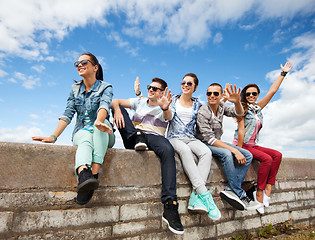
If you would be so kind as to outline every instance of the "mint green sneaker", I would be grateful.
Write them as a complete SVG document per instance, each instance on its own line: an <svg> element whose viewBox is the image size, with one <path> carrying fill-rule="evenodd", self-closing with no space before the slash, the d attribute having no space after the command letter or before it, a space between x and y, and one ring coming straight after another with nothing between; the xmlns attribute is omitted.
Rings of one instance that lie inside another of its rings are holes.
<svg viewBox="0 0 315 240"><path fill-rule="evenodd" d="M199 194L197 196L207 208L207 210L209 218L210 218L215 221L215 220L219 220L221 218L221 214L218 208L215 204L213 200L212 196L209 191L208 189L205 193Z"/></svg>
<svg viewBox="0 0 315 240"><path fill-rule="evenodd" d="M207 208L202 202L196 195L195 196L194 190L191 194L188 205L188 209L192 211L194 211L202 213L208 212Z"/></svg>

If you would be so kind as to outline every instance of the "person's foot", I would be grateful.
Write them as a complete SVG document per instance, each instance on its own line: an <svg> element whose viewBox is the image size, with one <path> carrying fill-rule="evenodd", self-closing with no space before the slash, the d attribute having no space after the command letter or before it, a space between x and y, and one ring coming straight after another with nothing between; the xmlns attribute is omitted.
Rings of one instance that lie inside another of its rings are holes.
<svg viewBox="0 0 315 240"><path fill-rule="evenodd" d="M88 203L91 199L93 195L94 191L95 190L91 190L88 192L78 192L76 199L76 203L80 205L83 205ZM97 179L98 179L98 174L94 174L96 175L92 175Z"/></svg>
<svg viewBox="0 0 315 240"><path fill-rule="evenodd" d="M147 146L145 142L145 137L144 133L140 132L142 131L137 131L135 138L136 142L134 149L137 151L143 151L147 149Z"/></svg>
<svg viewBox="0 0 315 240"><path fill-rule="evenodd" d="M206 213L208 212L207 208L202 202L200 199L200 198L197 197L194 192L192 192L189 200L188 207L189 210L202 213Z"/></svg>
<svg viewBox="0 0 315 240"><path fill-rule="evenodd" d="M265 207L269 207L271 199L271 198L266 195L265 191L262 193L264 194L263 197L263 203Z"/></svg>
<svg viewBox="0 0 315 240"><path fill-rule="evenodd" d="M258 213L263 214L264 214L264 204L263 203L258 201L256 197L257 192L255 192L257 191L253 192L254 200L255 202L260 204L261 206L260 207L256 209Z"/></svg>
<svg viewBox="0 0 315 240"><path fill-rule="evenodd" d="M197 196L207 208L207 212L209 217L210 218L215 221L215 220L219 220L221 218L221 214L218 208L214 202L211 194L208 189L207 191L201 194L198 194Z"/></svg>
<svg viewBox="0 0 315 240"><path fill-rule="evenodd" d="M261 207L262 206L264 205L260 203L252 200L246 195L245 196L241 198L241 201L244 203L246 211L247 210L255 210Z"/></svg>
<svg viewBox="0 0 315 240"><path fill-rule="evenodd" d="M245 210L246 208L244 202L231 190L224 190L220 192L220 197L228 203L233 207L238 210Z"/></svg>
<svg viewBox="0 0 315 240"><path fill-rule="evenodd" d="M90 168L88 167L89 168L84 168L79 174L78 179L78 183L77 192L84 192L86 193L92 190L93 190L97 189L99 185L99 181L94 177Z"/></svg>
<svg viewBox="0 0 315 240"><path fill-rule="evenodd" d="M162 218L162 220L168 224L168 228L174 233L178 234L182 234L184 233L184 229L181 223L181 220L178 211L178 205L177 201L174 201L170 199L168 199L164 204L164 210Z"/></svg>

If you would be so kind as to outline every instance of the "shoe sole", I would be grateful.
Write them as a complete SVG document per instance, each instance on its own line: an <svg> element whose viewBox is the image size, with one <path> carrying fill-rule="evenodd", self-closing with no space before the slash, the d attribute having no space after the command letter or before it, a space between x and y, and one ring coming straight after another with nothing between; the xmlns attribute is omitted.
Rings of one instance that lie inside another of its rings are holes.
<svg viewBox="0 0 315 240"><path fill-rule="evenodd" d="M147 145L144 143L139 143L135 145L134 149L137 151L143 151L147 149Z"/></svg>
<svg viewBox="0 0 315 240"><path fill-rule="evenodd" d="M99 184L99 181L96 179L89 179L85 181L79 185L78 184L77 191L78 193L85 192L89 192L90 190L94 190L98 188Z"/></svg>
<svg viewBox="0 0 315 240"><path fill-rule="evenodd" d="M184 234L184 230L180 231L176 230L170 226L168 220L166 219L162 216L162 220L166 223L167 223L168 227L170 231L176 234Z"/></svg>
<svg viewBox="0 0 315 240"><path fill-rule="evenodd" d="M228 203L233 207L238 210L242 210L241 211L245 210L245 209L244 205L239 202L240 200L239 201L235 199L231 196L229 196L221 192L220 193L220 197Z"/></svg>
<svg viewBox="0 0 315 240"><path fill-rule="evenodd" d="M91 194L91 197L87 200L83 201L79 201L78 198L78 197L77 195L76 202L76 203L80 205L84 205L88 203L91 199L92 198L94 191L95 190L90 190L93 191ZM82 192L79 194L86 194L86 195L90 194L90 192L82 193Z"/></svg>
<svg viewBox="0 0 315 240"><path fill-rule="evenodd" d="M198 213L207 213L208 212L207 209L202 208L200 207L196 207L188 206L188 210Z"/></svg>

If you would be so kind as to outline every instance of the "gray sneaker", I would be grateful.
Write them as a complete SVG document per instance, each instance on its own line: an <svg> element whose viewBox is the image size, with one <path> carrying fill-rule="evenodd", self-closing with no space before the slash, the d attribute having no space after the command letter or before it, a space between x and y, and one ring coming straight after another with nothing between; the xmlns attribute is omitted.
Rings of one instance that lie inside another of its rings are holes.
<svg viewBox="0 0 315 240"><path fill-rule="evenodd" d="M255 210L263 206L263 204L252 200L246 195L242 198L241 197L241 201L244 203L246 210Z"/></svg>
<svg viewBox="0 0 315 240"><path fill-rule="evenodd" d="M220 197L228 203L233 207L238 210L245 210L246 208L244 202L231 190L224 190L220 192Z"/></svg>

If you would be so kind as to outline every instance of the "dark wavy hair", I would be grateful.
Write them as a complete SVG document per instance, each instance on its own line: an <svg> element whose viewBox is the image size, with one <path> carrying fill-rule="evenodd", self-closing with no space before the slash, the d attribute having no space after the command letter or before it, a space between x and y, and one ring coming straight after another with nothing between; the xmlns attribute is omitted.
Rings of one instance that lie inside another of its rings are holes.
<svg viewBox="0 0 315 240"><path fill-rule="evenodd" d="M241 103L243 107L244 111L244 112L243 116L240 118L237 118L237 121L241 120L241 118L246 115L248 111L248 102L246 98L246 92L248 88L253 87L257 89L258 94L260 94L260 90L258 86L258 85L252 83L247 85L246 85L242 90L240 94L241 98Z"/></svg>
<svg viewBox="0 0 315 240"><path fill-rule="evenodd" d="M97 58L92 53L88 52L85 52L81 54L81 56L84 55L86 55L90 57L90 60L95 64L93 65L97 65L98 67L98 69L96 73L96 79L99 80L103 81L103 71L101 66Z"/></svg>

